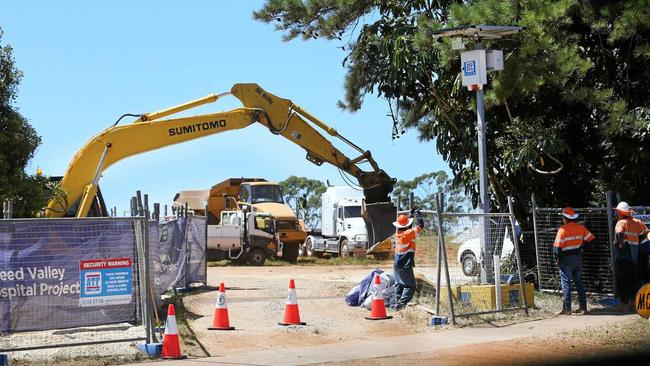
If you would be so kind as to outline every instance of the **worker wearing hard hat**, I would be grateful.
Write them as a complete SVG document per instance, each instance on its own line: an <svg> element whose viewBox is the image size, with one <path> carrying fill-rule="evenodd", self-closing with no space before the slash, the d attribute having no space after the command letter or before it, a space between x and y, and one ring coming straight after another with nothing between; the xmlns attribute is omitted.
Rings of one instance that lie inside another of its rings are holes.
<svg viewBox="0 0 650 366"><path fill-rule="evenodd" d="M623 308L627 307L631 311L634 307L633 303L636 292L639 287L639 279L637 267L638 259L639 239L648 233L648 229L642 221L633 218L633 212L629 205L625 202L620 202L616 208L618 221L615 227L616 269L616 273L620 303Z"/></svg>
<svg viewBox="0 0 650 366"><path fill-rule="evenodd" d="M424 222L419 210L413 208L410 215L415 217L415 228L412 228L414 218L403 214L399 215L396 222L392 222L396 229L396 242L394 262L394 271L396 284L395 291L397 298L397 303L394 310L401 310L411 300L415 293L416 284L413 269L415 265L415 250L416 248L415 239L417 235L424 227Z"/></svg>
<svg viewBox="0 0 650 366"><path fill-rule="evenodd" d="M575 312L579 314L586 314L587 310L586 293L582 278L582 252L584 243L594 240L595 236L584 226L576 222L578 215L571 207L566 207L561 212L563 224L558 230L553 247L553 255L560 270L560 274L563 300L563 308L558 315L567 315L571 314L571 282L574 281L577 289L579 302L579 308Z"/></svg>

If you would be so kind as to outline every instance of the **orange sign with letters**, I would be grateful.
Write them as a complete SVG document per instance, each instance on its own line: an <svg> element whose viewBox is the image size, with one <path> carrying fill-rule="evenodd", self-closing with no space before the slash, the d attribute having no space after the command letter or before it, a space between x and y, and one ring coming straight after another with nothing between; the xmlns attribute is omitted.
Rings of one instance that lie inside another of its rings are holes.
<svg viewBox="0 0 650 366"><path fill-rule="evenodd" d="M650 316L650 284L646 284L639 290L636 296L635 302L636 308L637 313L642 317L648 319Z"/></svg>

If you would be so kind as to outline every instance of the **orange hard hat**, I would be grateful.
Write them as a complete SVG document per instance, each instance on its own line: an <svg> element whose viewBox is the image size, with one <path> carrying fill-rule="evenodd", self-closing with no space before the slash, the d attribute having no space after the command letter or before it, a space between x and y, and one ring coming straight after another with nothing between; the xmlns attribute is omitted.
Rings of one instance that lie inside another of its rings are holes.
<svg viewBox="0 0 650 366"><path fill-rule="evenodd" d="M572 207L564 207L566 208L562 209L562 216L563 216L568 219L574 220L578 218L578 215Z"/></svg>
<svg viewBox="0 0 650 366"><path fill-rule="evenodd" d="M403 228L407 227L411 225L413 221L413 218L408 218L408 216L404 214L400 214L398 217L396 222L393 222L393 225L397 228Z"/></svg>

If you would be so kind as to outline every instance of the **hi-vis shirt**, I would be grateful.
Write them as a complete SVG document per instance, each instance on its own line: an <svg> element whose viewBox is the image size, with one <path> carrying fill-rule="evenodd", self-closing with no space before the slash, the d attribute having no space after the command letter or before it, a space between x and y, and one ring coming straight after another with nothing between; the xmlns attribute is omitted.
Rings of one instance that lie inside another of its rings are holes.
<svg viewBox="0 0 650 366"><path fill-rule="evenodd" d="M415 239L418 233L422 230L422 226L416 226L415 228L396 232L395 236L396 238L396 242L394 264L396 268L407 268L415 266L414 258L416 248Z"/></svg>
<svg viewBox="0 0 650 366"><path fill-rule="evenodd" d="M553 245L553 254L556 259L570 255L580 254L582 246L584 242L589 242L595 239L595 236L583 225L574 222L570 222L560 227L557 233L555 241Z"/></svg>
<svg viewBox="0 0 650 366"><path fill-rule="evenodd" d="M640 220L629 217L625 217L617 222L615 229L616 235L623 234L623 248L618 248L618 245L616 246L617 250L617 258L635 263L638 261L638 250L640 237L648 233L648 229L644 223Z"/></svg>

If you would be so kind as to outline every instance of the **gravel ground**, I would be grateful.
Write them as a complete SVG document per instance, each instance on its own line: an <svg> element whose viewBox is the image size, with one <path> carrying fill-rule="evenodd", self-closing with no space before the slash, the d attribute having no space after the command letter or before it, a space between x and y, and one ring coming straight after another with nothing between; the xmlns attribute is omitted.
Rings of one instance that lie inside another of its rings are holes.
<svg viewBox="0 0 650 366"><path fill-rule="evenodd" d="M419 317L415 308L396 314L395 319L383 321L369 321L363 318L370 312L364 309L347 306L343 296L374 267L369 266L288 267L244 267L208 268L209 286L217 287L220 282L225 282L231 325L238 329L228 332L208 331L207 327L212 323L216 292L211 291L185 297L184 302L193 319L191 325L197 337L211 355L222 355L250 349L280 349L291 346L324 344L351 340L370 339L374 337L404 335L426 330L426 315ZM277 324L283 317L289 278L295 278L301 320L309 325L301 327L282 327ZM389 264L382 269L388 269Z"/></svg>
<svg viewBox="0 0 650 366"><path fill-rule="evenodd" d="M133 326L125 323L102 326L50 331L44 332L29 332L0 337L0 347L11 347L15 348L39 345L48 345L65 343L86 342L144 337L145 332L143 326ZM12 361L18 361L22 364L42 364L46 362L93 357L120 356L131 360L138 352L135 346L135 342L124 342L86 346L81 346L14 352L8 354Z"/></svg>

